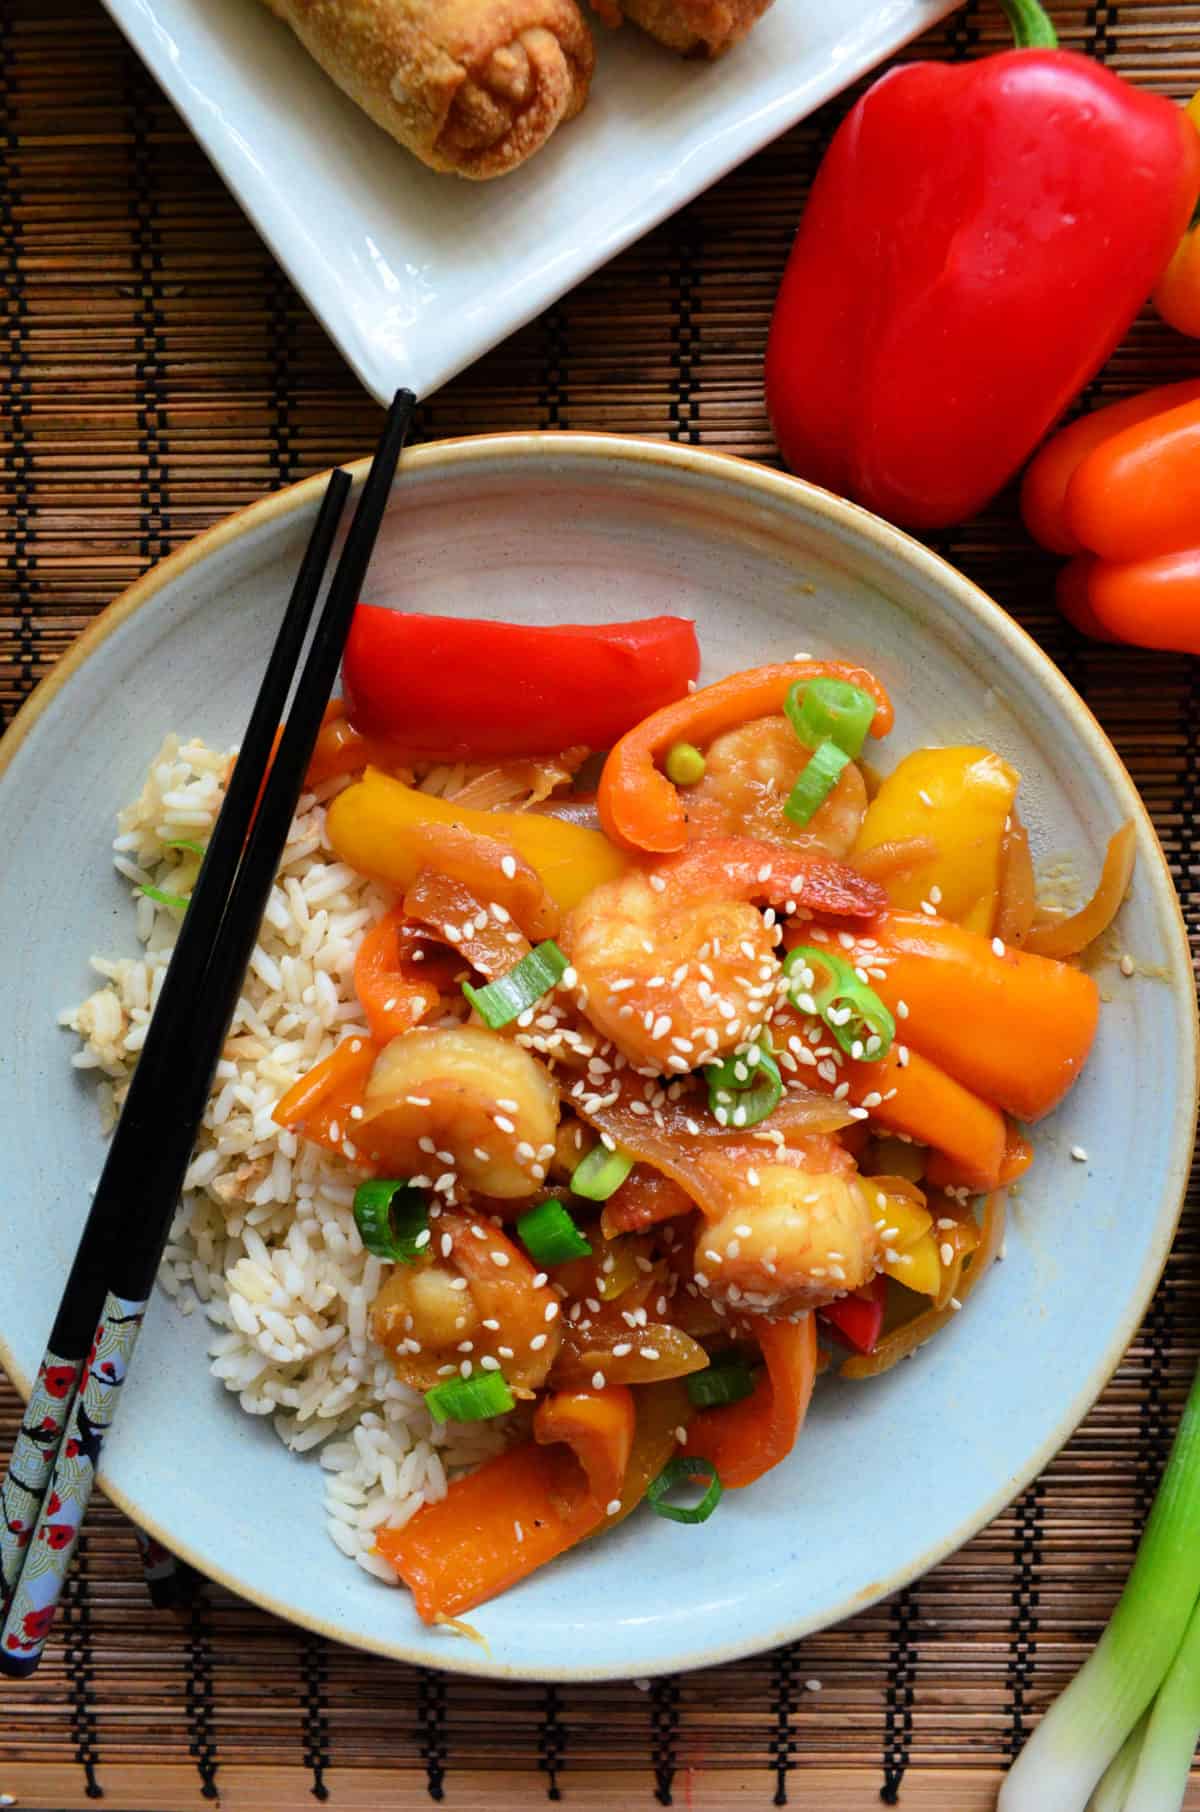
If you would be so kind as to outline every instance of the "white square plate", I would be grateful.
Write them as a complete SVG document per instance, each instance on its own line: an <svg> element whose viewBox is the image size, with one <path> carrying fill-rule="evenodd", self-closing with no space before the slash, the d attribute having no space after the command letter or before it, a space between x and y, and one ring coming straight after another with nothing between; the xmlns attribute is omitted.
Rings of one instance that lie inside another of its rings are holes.
<svg viewBox="0 0 1200 1812"><path fill-rule="evenodd" d="M736 165L954 8L949 0L780 0L743 43L715 64L682 60L628 26L613 34L593 19L599 62L588 105L518 172L481 185L430 172L367 119L328 79L286 28L257 0L106 0L108 10L155 76L366 387L382 401L404 384L424 396Z"/></svg>

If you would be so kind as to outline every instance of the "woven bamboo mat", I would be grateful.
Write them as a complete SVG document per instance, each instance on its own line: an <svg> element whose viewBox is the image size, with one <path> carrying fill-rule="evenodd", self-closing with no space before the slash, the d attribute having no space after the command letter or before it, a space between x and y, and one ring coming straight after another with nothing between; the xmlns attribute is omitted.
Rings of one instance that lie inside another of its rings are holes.
<svg viewBox="0 0 1200 1812"><path fill-rule="evenodd" d="M972 1543L914 1586L836 1630L723 1670L646 1683L566 1688L482 1684L365 1658L297 1632L215 1589L186 1614L150 1611L129 1526L108 1505L96 1505L68 1592L59 1640L33 1684L0 1684L0 1788L25 1806L184 1809L208 1799L267 1812L327 1797L343 1806L521 1808L559 1795L583 1809L681 1804L703 1812L778 1804L845 1812L885 1803L954 1812L990 1807L1005 1762L1100 1631L1126 1570L1197 1355L1199 1218L1193 1205L1146 1323L1095 1410L1041 1479ZM0 0L0 356L3 576L0 598L0 709L8 715L102 605L150 564L236 505L371 445L380 418L94 0ZM760 364L770 304L804 192L843 102L792 132L473 368L421 409L424 438L523 427L606 428L774 459L761 397ZM937 545L1032 629L1111 732L1153 812L1195 935L1200 938L1200 768L1192 737L1198 694L1192 662L1084 646L1052 612L1049 561L1028 548L1009 497ZM1062 40L1180 98L1200 85L1200 15L1193 5L1071 3L1055 7ZM1096 385L1107 396L1200 371L1200 350L1146 317ZM920 47L934 56L973 54L1000 41L999 9L974 0ZM0 1451L15 1427L16 1396L0 1382Z"/></svg>

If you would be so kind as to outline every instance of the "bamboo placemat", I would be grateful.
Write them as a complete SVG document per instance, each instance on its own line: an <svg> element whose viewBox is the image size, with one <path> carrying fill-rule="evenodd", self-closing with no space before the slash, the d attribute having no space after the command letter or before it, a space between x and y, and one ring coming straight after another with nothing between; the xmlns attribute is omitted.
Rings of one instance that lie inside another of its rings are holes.
<svg viewBox="0 0 1200 1812"><path fill-rule="evenodd" d="M215 1589L184 1614L150 1611L129 1526L103 1503L88 1522L57 1642L33 1683L0 1685L0 1790L25 1806L177 1809L212 1800L261 1812L327 1798L342 1806L518 1808L561 1796L581 1808L791 1806L851 1812L885 1803L955 1812L991 1807L1005 1762L1100 1631L1124 1576L1197 1355L1197 1216L1194 1203L1143 1329L1085 1425L1034 1486L973 1542L921 1581L840 1628L743 1664L656 1682L587 1687L497 1686L380 1662L299 1633ZM371 446L380 419L95 0L0 0L0 268L2 272L3 601L0 605L0 707L8 715L100 607L147 566L236 505ZM419 429L426 439L502 428L569 427L637 433L774 459L759 372L771 301L808 182L844 101L802 125L588 282L424 406ZM1019 617L1058 661L1111 733L1153 812L1195 935L1200 936L1200 768L1193 740L1198 695L1193 662L1086 646L1053 614L1050 561L1028 547L1010 496L936 545ZM1200 85L1200 19L1192 5L1073 3L1054 8L1063 42L1104 58L1129 77L1181 98ZM1200 348L1143 318L1094 388L1108 397L1200 371ZM919 47L934 56L975 54L1002 41L999 8L972 2ZM16 1396L0 1381L0 1450L15 1428ZM847 1515L886 1515L886 1506L847 1504Z"/></svg>

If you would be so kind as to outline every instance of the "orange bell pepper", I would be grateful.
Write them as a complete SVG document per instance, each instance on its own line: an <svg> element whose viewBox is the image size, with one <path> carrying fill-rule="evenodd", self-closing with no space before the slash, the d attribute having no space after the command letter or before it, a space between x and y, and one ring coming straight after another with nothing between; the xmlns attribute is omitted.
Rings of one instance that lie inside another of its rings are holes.
<svg viewBox="0 0 1200 1812"><path fill-rule="evenodd" d="M426 1503L402 1529L381 1529L375 1547L396 1569L412 1593L418 1613L426 1623L462 1614L508 1589L600 1527L606 1520L605 1504L595 1497L576 1455L563 1445L542 1446L532 1441L508 1449L450 1485L443 1500Z"/></svg>
<svg viewBox="0 0 1200 1812"><path fill-rule="evenodd" d="M1194 215L1167 268L1153 292L1152 299L1160 316L1178 331L1192 337L1200 337L1200 231L1200 223ZM1185 110L1195 126L1200 130L1200 92L1188 104Z"/></svg>
<svg viewBox="0 0 1200 1812"><path fill-rule="evenodd" d="M615 744L605 764L598 787L597 806L603 828L614 842L631 849L659 854L674 853L686 843L685 808L675 787L657 765L675 743L682 741L703 747L725 731L756 718L780 712L793 684L825 675L843 679L869 692L878 704L870 734L880 738L892 727L894 715L888 694L867 670L837 662L802 661L765 666L727 677L651 714Z"/></svg>
<svg viewBox="0 0 1200 1812"><path fill-rule="evenodd" d="M1164 387L1084 418L1047 444L1027 472L1022 501L1028 527L1050 548L1076 556L1059 577L1059 608L1081 631L1097 638L1194 653L1200 646L1200 383Z"/></svg>
<svg viewBox="0 0 1200 1812"><path fill-rule="evenodd" d="M572 1448L585 1472L593 1497L604 1506L621 1497L635 1432L635 1411L632 1391L626 1386L613 1383L602 1388L555 1392L541 1399L533 1418L534 1440L540 1444L564 1443Z"/></svg>
<svg viewBox="0 0 1200 1812"><path fill-rule="evenodd" d="M1065 963L1005 946L1000 954L991 940L944 920L895 910L882 914L869 929L875 947L856 951L853 958L873 972L871 984L897 1018L897 1039L947 1072L965 1087L1024 1121L1037 1120L1052 1110L1072 1086L1090 1050L1098 1022L1099 992L1091 977Z"/></svg>
<svg viewBox="0 0 1200 1812"><path fill-rule="evenodd" d="M817 1345L815 1319L810 1313L797 1322L771 1322L748 1317L748 1323L762 1351L766 1366L751 1395L739 1402L704 1411L692 1423L686 1447L687 1454L712 1460L724 1487L739 1488L751 1484L788 1455L794 1445L809 1405L816 1374Z"/></svg>
<svg viewBox="0 0 1200 1812"><path fill-rule="evenodd" d="M378 1053L378 1046L370 1039L353 1038L342 1041L332 1053L293 1086L278 1103L272 1115L277 1124L331 1151L340 1152L347 1137L358 1143L351 1129L356 1126L349 1109L361 1105L366 1084Z"/></svg>

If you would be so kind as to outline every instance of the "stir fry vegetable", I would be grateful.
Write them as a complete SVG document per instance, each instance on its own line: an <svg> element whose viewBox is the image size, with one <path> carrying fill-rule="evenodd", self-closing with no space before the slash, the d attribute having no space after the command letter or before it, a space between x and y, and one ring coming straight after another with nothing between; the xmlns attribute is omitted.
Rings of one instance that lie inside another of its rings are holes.
<svg viewBox="0 0 1200 1812"><path fill-rule="evenodd" d="M353 980L362 1016L279 1101L276 1121L355 1166L357 1232L383 1273L369 1310L369 1335L436 1420L492 1424L506 1446L376 1542L428 1621L457 1618L642 1504L687 1530L791 1453L829 1348L847 1379L875 1376L937 1333L976 1290L1000 1246L1004 1187L1027 1170L1034 1152L1017 1125L1053 1109L1079 1074L1097 1028L1099 989L1070 959L1108 927L1129 883L1135 832L1116 833L1094 899L1070 916L1040 908L1013 768L980 745L910 751L878 782L858 765L867 739L891 728L889 697L863 668L805 660L756 669L669 702L623 733L605 761L596 798L603 832L573 822L572 761L541 758L549 795L514 811L507 791L488 809L422 789L420 766L395 761L399 722L368 708L362 729L330 731L327 757L342 780L325 819L335 855L393 890L387 911L361 934ZM582 740L587 728L569 700L560 732ZM364 768L370 748L403 773Z"/></svg>

